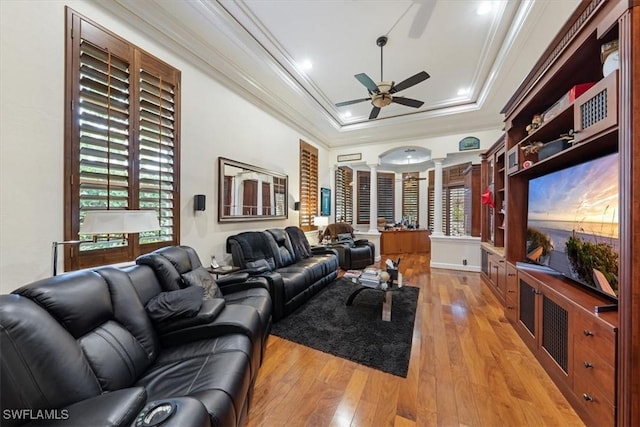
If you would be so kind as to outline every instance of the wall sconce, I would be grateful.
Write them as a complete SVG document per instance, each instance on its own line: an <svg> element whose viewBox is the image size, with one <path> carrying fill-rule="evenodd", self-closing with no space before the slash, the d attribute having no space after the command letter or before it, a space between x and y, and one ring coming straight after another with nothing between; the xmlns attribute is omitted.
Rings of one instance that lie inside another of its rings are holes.
<svg viewBox="0 0 640 427"><path fill-rule="evenodd" d="M206 201L206 196L201 194L197 194L199 195L194 195L194 211L205 211Z"/></svg>

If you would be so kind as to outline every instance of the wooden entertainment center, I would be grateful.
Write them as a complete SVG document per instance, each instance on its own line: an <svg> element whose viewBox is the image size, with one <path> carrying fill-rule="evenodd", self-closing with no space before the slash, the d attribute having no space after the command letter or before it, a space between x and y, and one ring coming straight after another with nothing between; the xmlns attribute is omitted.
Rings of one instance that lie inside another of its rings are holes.
<svg viewBox="0 0 640 427"><path fill-rule="evenodd" d="M587 425L602 426L640 425L640 285L640 265L637 254L640 249L640 231L636 230L635 212L640 212L640 118L637 113L640 106L640 0L584 0L503 109L505 116L505 134L483 155L481 181L483 191L491 189L494 207L483 205L481 211L481 263L482 277L504 307L506 317ZM526 248L529 180L616 152L619 156L619 257L617 310L597 312L596 307L612 304L609 299L572 283L560 275L526 262ZM574 141L561 151L542 156L538 150L542 144L556 140L574 131ZM601 56L617 39L619 55L618 69L604 71ZM571 92L575 86L591 82L596 83L581 94ZM544 116L543 122L532 124L536 115Z"/></svg>

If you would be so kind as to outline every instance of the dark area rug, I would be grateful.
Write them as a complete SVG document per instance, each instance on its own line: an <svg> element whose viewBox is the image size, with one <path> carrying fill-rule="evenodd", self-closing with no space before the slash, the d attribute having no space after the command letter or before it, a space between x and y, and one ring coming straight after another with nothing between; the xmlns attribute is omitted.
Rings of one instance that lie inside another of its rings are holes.
<svg viewBox="0 0 640 427"><path fill-rule="evenodd" d="M273 325L271 333L276 336L389 373L403 377L407 375L419 288L405 286L393 293L391 322L381 321L383 293L378 291L366 290L360 293L355 299L352 306L345 306L349 296L358 286L347 279L339 279L326 287L296 311Z"/></svg>

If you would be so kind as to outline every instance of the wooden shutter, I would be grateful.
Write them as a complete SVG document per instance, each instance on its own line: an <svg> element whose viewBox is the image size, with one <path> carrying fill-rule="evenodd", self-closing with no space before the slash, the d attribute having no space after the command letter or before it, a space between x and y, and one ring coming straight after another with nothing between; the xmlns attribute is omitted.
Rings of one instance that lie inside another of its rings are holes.
<svg viewBox="0 0 640 427"><path fill-rule="evenodd" d="M335 216L337 222L345 222L352 223L353 219L353 172L351 168L343 166L336 168L335 175L335 181L336 191L335 200L336 212Z"/></svg>
<svg viewBox="0 0 640 427"><path fill-rule="evenodd" d="M258 184L257 180L251 179L246 179L242 181L243 193L243 202L242 215L249 216L258 215L257 196L257 190Z"/></svg>
<svg viewBox="0 0 640 427"><path fill-rule="evenodd" d="M402 216L416 222L418 221L419 203L419 172L409 172L407 173L402 173Z"/></svg>
<svg viewBox="0 0 640 427"><path fill-rule="evenodd" d="M377 175L377 196L378 206L377 217L384 217L388 223L395 223L395 173L378 173Z"/></svg>
<svg viewBox="0 0 640 427"><path fill-rule="evenodd" d="M447 235L454 236L461 236L465 235L465 223L464 219L465 207L465 193L464 186L452 186L447 189Z"/></svg>
<svg viewBox="0 0 640 427"><path fill-rule="evenodd" d="M116 42L113 51L108 48L101 48L85 38L81 38L79 48L79 76L77 113L78 117L78 179L79 196L78 205L79 220L82 221L87 211L98 209L129 209L131 182L129 173L131 157L130 137L131 129L130 93L131 89L130 57L120 57L114 51L129 54L128 49ZM94 241L91 237L80 236L85 243L80 244L80 251L111 248L124 246L123 236L100 236Z"/></svg>
<svg viewBox="0 0 640 427"><path fill-rule="evenodd" d="M152 232L140 233L140 244L149 244L165 242L170 244L177 243L175 232L174 213L177 209L176 198L176 181L178 164L176 160L177 124L177 89L178 84L176 70L148 56L139 54L141 63L139 78L139 135L138 139L139 179L138 209L155 210L162 230Z"/></svg>
<svg viewBox="0 0 640 427"><path fill-rule="evenodd" d="M262 188L261 192L262 200L262 215L272 215L271 208L271 184L267 182L262 182Z"/></svg>
<svg viewBox="0 0 640 427"><path fill-rule="evenodd" d="M65 173L69 178L65 191L65 240L82 239L78 252L65 247L65 269L69 270L132 260L141 254L169 244L178 244L179 228L179 166L179 92L180 72L67 8L66 71L65 148ZM87 236L79 235L79 227L87 212L94 209L150 209L156 211L162 230L130 235Z"/></svg>
<svg viewBox="0 0 640 427"><path fill-rule="evenodd" d="M471 163L469 163L443 168L442 214L442 220L443 228L442 232L446 235L464 235L464 171ZM429 171L428 204L428 220L429 228L433 230L433 225L435 188L434 187L435 181L434 170Z"/></svg>
<svg viewBox="0 0 640 427"><path fill-rule="evenodd" d="M357 196L358 200L357 207L357 224L370 224L370 171L357 171L357 183L358 189Z"/></svg>
<svg viewBox="0 0 640 427"><path fill-rule="evenodd" d="M301 140L300 143L300 208L299 215L300 227L306 231L312 230L317 228L313 224L313 219L318 213L318 149Z"/></svg>
<svg viewBox="0 0 640 427"><path fill-rule="evenodd" d="M274 177L274 206L275 212L272 212L272 214L279 215L286 215L286 182L285 178Z"/></svg>

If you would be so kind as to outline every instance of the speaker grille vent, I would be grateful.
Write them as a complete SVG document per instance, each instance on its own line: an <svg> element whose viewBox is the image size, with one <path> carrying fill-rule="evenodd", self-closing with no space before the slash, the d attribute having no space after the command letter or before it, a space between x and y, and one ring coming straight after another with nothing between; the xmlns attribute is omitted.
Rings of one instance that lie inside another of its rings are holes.
<svg viewBox="0 0 640 427"><path fill-rule="evenodd" d="M542 338L542 345L550 355L563 370L566 374L568 371L568 315L567 311L545 296L543 299L543 315Z"/></svg>
<svg viewBox="0 0 640 427"><path fill-rule="evenodd" d="M607 91L606 88L581 106L581 111L582 119L581 121L582 129L585 129L606 118L607 118Z"/></svg>
<svg viewBox="0 0 640 427"><path fill-rule="evenodd" d="M520 308L519 313L519 319L532 335L535 335L535 295L534 288L529 285L524 281L520 280L519 304Z"/></svg>

